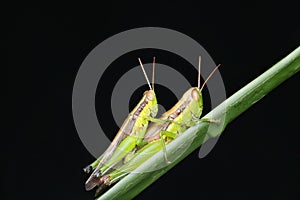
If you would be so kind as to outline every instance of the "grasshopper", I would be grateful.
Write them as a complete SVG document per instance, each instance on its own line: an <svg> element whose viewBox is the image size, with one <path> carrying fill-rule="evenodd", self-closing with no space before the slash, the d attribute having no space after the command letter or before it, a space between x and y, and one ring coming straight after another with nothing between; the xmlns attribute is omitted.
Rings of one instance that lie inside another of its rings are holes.
<svg viewBox="0 0 300 200"><path fill-rule="evenodd" d="M199 119L202 113L203 107L202 90L207 82L217 69L220 65L216 67L205 81L200 89L200 69L201 57L199 57L198 74L198 87L193 87L186 91L182 97L171 109L166 112L158 119L153 120L155 123L152 124L146 132L144 138L145 145L135 153L131 159L126 163L115 170L101 177L100 182L101 184L97 192L98 194L105 188L116 182L122 178L135 169L152 156L163 148L164 153L164 157L167 164L171 163L167 157L166 145L176 138L188 128L194 125L198 122L218 122L211 119Z"/></svg>
<svg viewBox="0 0 300 200"><path fill-rule="evenodd" d="M153 59L152 82L152 88L149 81L140 58L138 59L143 72L149 86L150 90L144 92L143 97L134 109L130 112L128 116L123 123L120 129L112 142L105 152L93 163L85 168L84 171L88 173L93 170L94 170L88 179L85 184L86 190L90 190L99 185L100 177L112 168L116 164L120 161L128 154L133 151L137 147L142 145L144 136L149 123L148 118L153 118L157 115L158 108L156 96L154 90L154 76L155 56Z"/></svg>

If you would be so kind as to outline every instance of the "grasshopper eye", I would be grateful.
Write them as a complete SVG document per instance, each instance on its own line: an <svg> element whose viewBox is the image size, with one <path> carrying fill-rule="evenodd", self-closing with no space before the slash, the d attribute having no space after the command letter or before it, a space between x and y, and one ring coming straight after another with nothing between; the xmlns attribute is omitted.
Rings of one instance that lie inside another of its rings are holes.
<svg viewBox="0 0 300 200"><path fill-rule="evenodd" d="M154 94L152 92L148 91L147 90L146 95L147 99L150 101L152 101L154 98Z"/></svg>
<svg viewBox="0 0 300 200"><path fill-rule="evenodd" d="M196 101L198 101L200 97L200 95L197 89L193 89L191 94L192 98Z"/></svg>

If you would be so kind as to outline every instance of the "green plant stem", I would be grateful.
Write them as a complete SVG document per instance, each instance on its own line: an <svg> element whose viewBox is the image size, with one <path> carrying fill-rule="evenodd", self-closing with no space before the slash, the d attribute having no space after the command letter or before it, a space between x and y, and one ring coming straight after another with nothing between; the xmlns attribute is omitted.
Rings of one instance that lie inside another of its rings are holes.
<svg viewBox="0 0 300 200"><path fill-rule="evenodd" d="M141 192L148 186L173 167L211 137L218 137L221 133L221 131L214 132L214 131L207 133L209 123L201 123L190 128L179 137L167 145L167 150L171 156L176 160L166 167L156 170L159 165L163 165L165 161L163 158L163 152L161 151L156 154L144 163L138 169L134 170L140 173L132 172L120 181L100 197L97 200L111 199L131 199ZM202 118L220 119L225 115L224 127L271 91L283 82L300 70L300 46L291 53L268 70L254 80L238 91L217 107L205 116ZM182 155L181 149L187 145L190 145ZM223 110L224 106L226 106L226 110Z"/></svg>

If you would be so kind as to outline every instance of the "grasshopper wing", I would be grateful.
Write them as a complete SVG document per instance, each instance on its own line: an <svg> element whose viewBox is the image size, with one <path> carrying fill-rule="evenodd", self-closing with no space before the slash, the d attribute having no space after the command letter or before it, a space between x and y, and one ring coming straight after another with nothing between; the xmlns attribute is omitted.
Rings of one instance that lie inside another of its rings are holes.
<svg viewBox="0 0 300 200"><path fill-rule="evenodd" d="M97 186L99 183L99 179L102 177L95 174L99 173L99 169L103 166L103 164L109 160L116 149L119 145L131 132L135 122L134 121L132 118L131 114L130 116L127 117L117 134L112 142L104 153L102 158L98 165L94 171L90 176L88 180L86 181L85 186L86 190L90 190Z"/></svg>

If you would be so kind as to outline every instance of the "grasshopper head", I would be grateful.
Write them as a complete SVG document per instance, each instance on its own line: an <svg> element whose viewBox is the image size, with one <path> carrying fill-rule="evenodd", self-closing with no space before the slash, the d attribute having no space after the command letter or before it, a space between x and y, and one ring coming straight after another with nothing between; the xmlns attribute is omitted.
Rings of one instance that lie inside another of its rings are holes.
<svg viewBox="0 0 300 200"><path fill-rule="evenodd" d="M202 103L202 93L198 87L193 87L191 90L191 95L193 100L196 101L201 101Z"/></svg>
<svg viewBox="0 0 300 200"><path fill-rule="evenodd" d="M149 109L150 109L150 113L151 117L155 117L157 115L158 109L157 101L156 96L154 90L149 90L145 92L144 95L148 103Z"/></svg>
<svg viewBox="0 0 300 200"><path fill-rule="evenodd" d="M199 117L201 116L203 108L203 101L202 94L201 90L197 87L193 87L189 89L184 95L186 95L186 98L188 103L189 109L193 114L194 116Z"/></svg>
<svg viewBox="0 0 300 200"><path fill-rule="evenodd" d="M201 90L197 87L193 87L191 88L187 91L184 94L182 98L185 102L189 103L190 102L199 102L197 103L202 104L202 94Z"/></svg>

